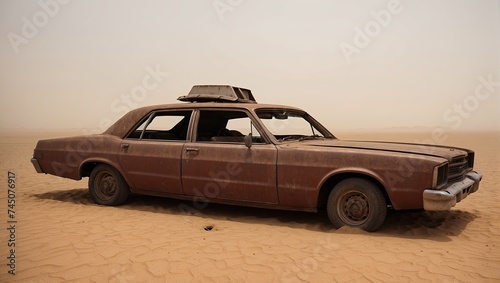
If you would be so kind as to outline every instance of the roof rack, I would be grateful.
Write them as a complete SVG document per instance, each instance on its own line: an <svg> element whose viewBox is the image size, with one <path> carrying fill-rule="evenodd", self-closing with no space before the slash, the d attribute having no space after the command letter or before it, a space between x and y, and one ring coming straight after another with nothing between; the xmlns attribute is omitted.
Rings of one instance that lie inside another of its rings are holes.
<svg viewBox="0 0 500 283"><path fill-rule="evenodd" d="M250 103L257 103L251 91L251 90L243 88L226 85L194 85L188 95L179 97L178 100L182 101L193 102L227 102Z"/></svg>

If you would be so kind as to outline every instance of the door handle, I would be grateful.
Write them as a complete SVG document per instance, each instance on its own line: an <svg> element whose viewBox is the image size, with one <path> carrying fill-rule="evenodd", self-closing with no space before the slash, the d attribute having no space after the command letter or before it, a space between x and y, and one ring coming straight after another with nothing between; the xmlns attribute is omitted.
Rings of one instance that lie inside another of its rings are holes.
<svg viewBox="0 0 500 283"><path fill-rule="evenodd" d="M129 146L129 144L125 143L123 144L121 144L121 148L128 148Z"/></svg>
<svg viewBox="0 0 500 283"><path fill-rule="evenodd" d="M199 149L195 148L189 148L189 147L185 149L187 153L188 152L199 152Z"/></svg>

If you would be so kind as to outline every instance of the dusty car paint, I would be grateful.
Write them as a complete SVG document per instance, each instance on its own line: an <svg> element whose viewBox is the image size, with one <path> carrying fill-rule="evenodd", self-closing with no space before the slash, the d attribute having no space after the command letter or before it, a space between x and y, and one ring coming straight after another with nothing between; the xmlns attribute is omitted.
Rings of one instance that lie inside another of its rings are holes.
<svg viewBox="0 0 500 283"><path fill-rule="evenodd" d="M184 199L194 199L201 196L215 202L295 210L316 211L326 207L328 195L339 182L348 178L363 178L375 184L383 193L389 206L395 209L414 209L445 210L477 190L482 175L473 171L474 151L467 149L441 146L380 142L343 141L335 138L322 126L314 120L316 127L325 133L327 137L309 140L280 141L263 125L257 113L262 110L293 111L306 114L303 110L294 107L253 103L242 103L198 102L149 106L136 109L126 114L102 134L97 135L41 140L37 143L32 161L38 172L78 180L89 175L98 164L108 164L121 174L133 193L173 197ZM249 147L243 143L201 142L196 140L196 129L200 111L224 110L241 111L248 116L256 130L262 135L262 142ZM151 114L171 110L192 110L186 140L146 140L127 138L135 128L149 118ZM448 180L438 186L433 183L437 166L448 164ZM456 199L449 200L446 189L461 181L456 187L462 188L465 181L468 185ZM429 202L435 198L436 203L424 206L424 202Z"/></svg>

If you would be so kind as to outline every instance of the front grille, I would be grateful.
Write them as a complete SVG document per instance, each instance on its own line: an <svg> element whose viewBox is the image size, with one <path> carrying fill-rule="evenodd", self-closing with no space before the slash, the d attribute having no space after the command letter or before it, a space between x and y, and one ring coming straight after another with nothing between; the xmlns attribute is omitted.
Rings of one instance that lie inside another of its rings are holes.
<svg viewBox="0 0 500 283"><path fill-rule="evenodd" d="M449 163L448 172L448 183L453 182L459 181L463 179L469 168L468 164L468 160L466 155L461 156L453 157L450 164Z"/></svg>

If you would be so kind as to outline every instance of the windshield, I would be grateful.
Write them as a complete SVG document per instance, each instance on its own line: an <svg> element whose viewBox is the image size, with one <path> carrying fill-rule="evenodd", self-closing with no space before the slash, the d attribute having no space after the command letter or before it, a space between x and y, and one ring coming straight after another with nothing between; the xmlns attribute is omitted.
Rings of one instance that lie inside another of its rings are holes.
<svg viewBox="0 0 500 283"><path fill-rule="evenodd" d="M307 114L303 112L282 109L262 110L262 109L255 112L266 127L279 141L294 140L319 139L326 138L334 138L332 134L330 133L322 126Z"/></svg>

